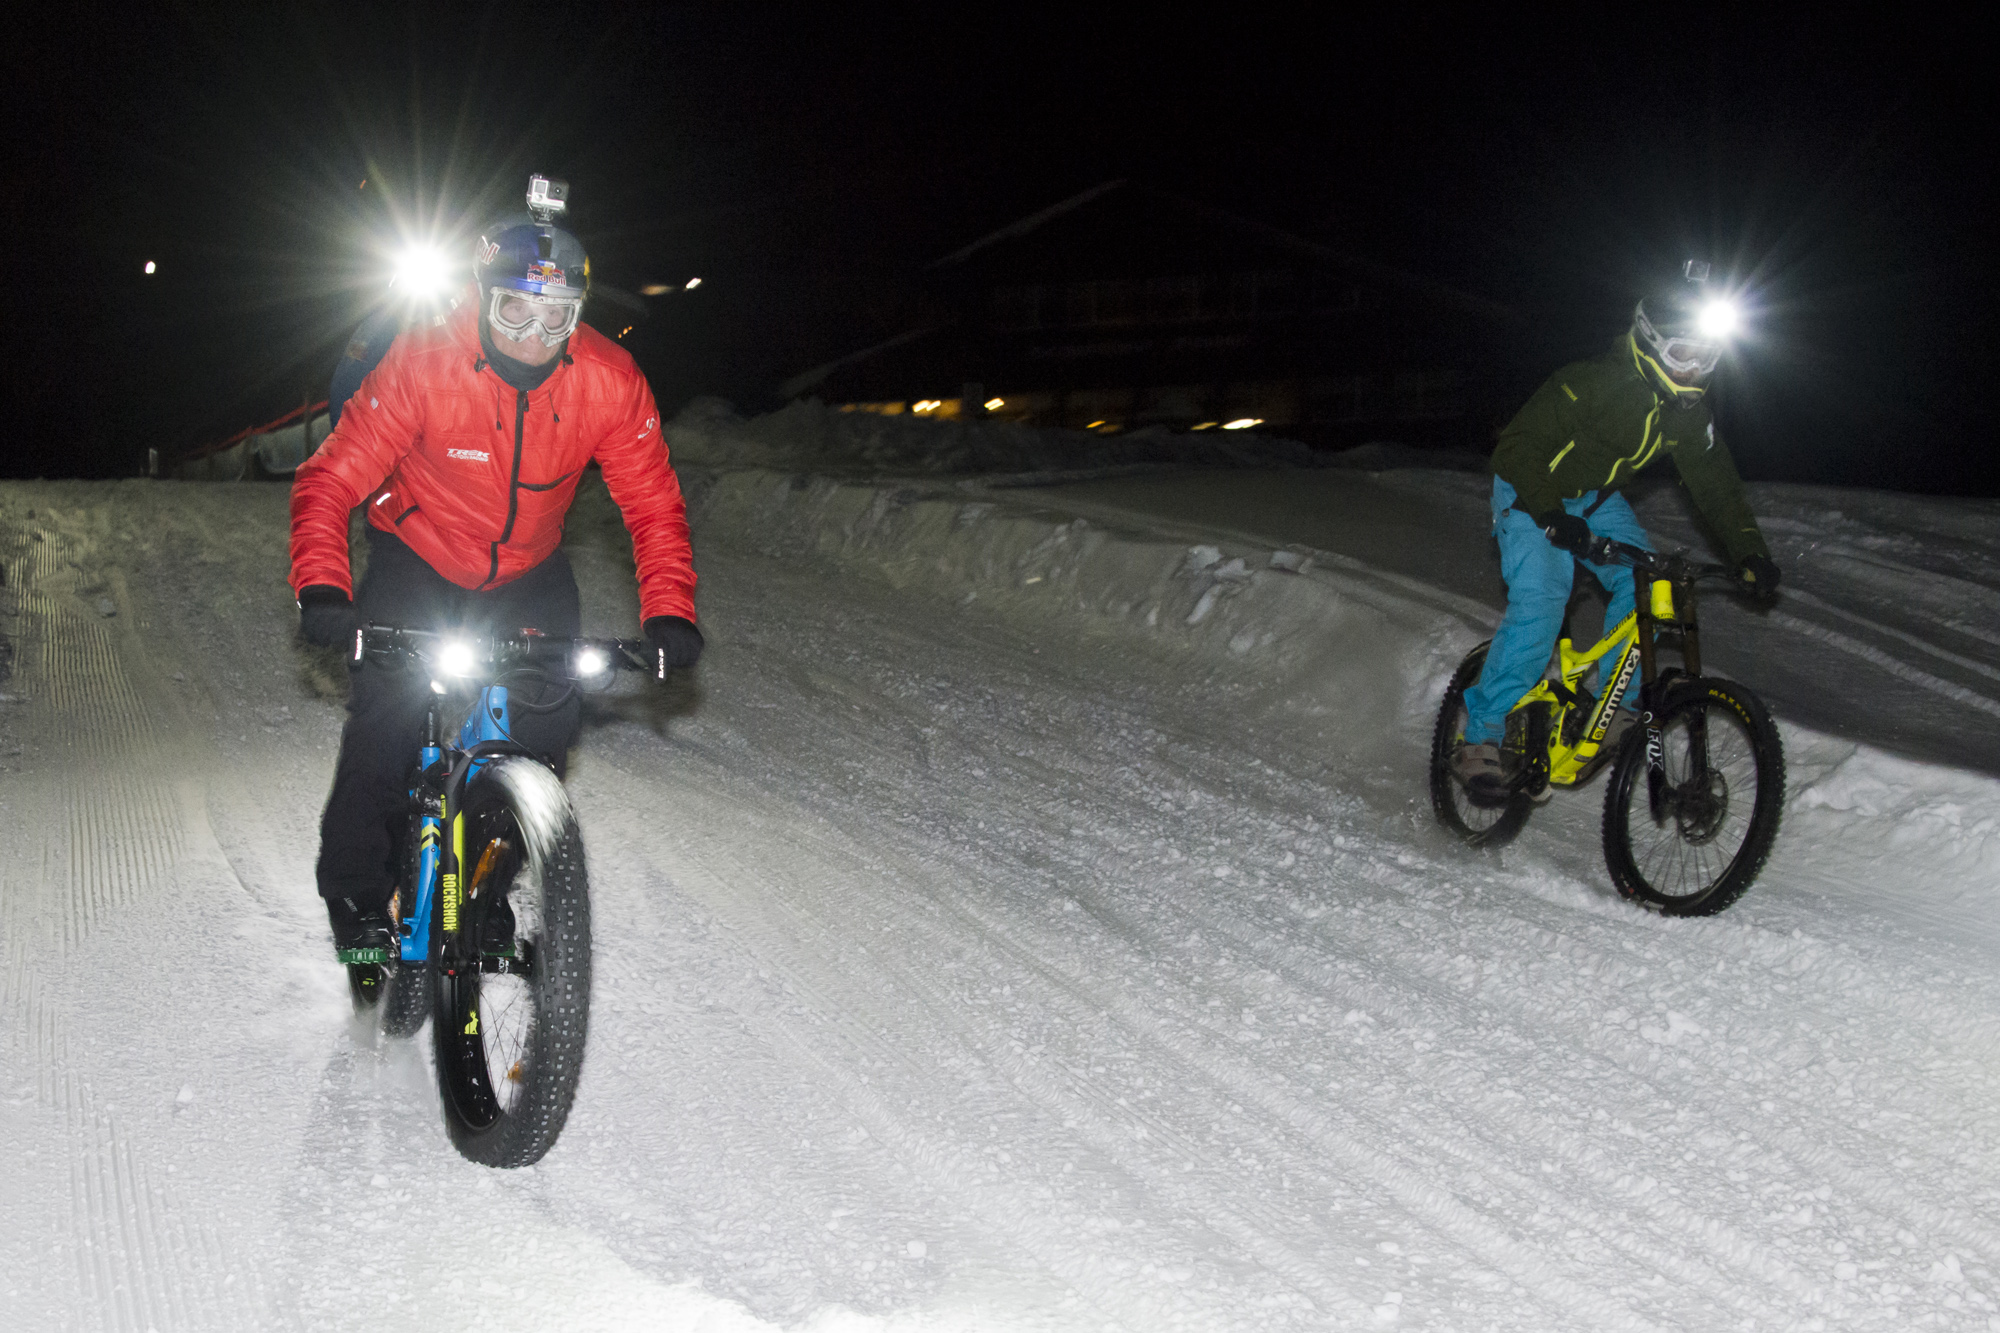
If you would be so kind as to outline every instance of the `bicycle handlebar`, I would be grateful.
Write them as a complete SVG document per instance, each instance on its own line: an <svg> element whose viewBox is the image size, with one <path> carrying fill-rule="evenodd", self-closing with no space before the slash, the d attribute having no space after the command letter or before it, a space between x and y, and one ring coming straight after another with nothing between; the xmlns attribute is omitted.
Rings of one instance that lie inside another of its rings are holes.
<svg viewBox="0 0 2000 1333"><path fill-rule="evenodd" d="M353 661L374 657L423 662L441 674L461 679L492 678L513 669L529 668L582 684L603 682L620 670L630 670L664 678L657 651L644 639L550 637L525 629L513 635L478 635L369 624L356 630Z"/></svg>
<svg viewBox="0 0 2000 1333"><path fill-rule="evenodd" d="M1733 584L1741 584L1739 574L1728 566L1693 560L1679 552L1663 554L1598 536L1590 544L1580 558L1590 563L1623 565L1675 583L1688 584L1706 580L1723 580Z"/></svg>

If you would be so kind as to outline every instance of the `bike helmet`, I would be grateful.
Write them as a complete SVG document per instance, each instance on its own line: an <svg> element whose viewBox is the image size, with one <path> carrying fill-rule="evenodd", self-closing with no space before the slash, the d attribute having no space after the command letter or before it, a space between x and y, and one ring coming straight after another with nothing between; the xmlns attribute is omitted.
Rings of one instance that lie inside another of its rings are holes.
<svg viewBox="0 0 2000 1333"><path fill-rule="evenodd" d="M589 287L589 257L580 239L554 222L565 210L567 184L535 176L530 183L527 212L502 217L484 230L474 249L474 273L479 286L482 312L494 335L519 343L534 335L553 348L575 332Z"/></svg>
<svg viewBox="0 0 2000 1333"><path fill-rule="evenodd" d="M1702 397L1735 325L1735 308L1728 298L1708 287L1708 264L1689 260L1680 279L1642 297L1635 307L1630 335L1633 356L1642 376L1670 401L1687 407Z"/></svg>

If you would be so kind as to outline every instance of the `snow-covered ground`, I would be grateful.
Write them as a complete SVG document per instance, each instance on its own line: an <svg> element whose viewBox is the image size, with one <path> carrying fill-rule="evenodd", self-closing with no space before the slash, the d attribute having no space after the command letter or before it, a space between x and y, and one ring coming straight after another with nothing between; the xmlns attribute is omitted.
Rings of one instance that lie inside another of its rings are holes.
<svg viewBox="0 0 2000 1333"><path fill-rule="evenodd" d="M1420 787L1429 714L1445 673L1494 619L1483 547L1442 541L1409 558L1405 516L1478 517L1476 476L1420 472L1156 475L1029 489L941 476L891 482L745 469L688 471L710 651L694 681L594 702L571 783L590 851L599 953L590 1054L570 1127L537 1169L499 1174L456 1159L442 1133L423 1043L384 1043L351 1018L310 875L340 716L336 669L292 644L281 486L139 483L0 486L7 680L0 683L1 1328L1446 1329L2000 1328L2000 782L1937 747L1999 693L2000 508L1794 489L1758 497L1803 595L1765 622L1709 604L1710 655L1774 697L1792 769L1785 823L1766 876L1723 918L1667 922L1613 896L1598 851L1598 788L1555 799L1503 855L1469 854L1436 832ZM611 506L593 486L569 526L592 631L633 629L629 552ZM1857 690L1801 727L1785 634L1912 690ZM1349 517L1318 538L1254 531L1307 476ZM1189 511L1172 488L1213 484L1214 505ZM1945 719L1909 744L1901 718Z"/></svg>

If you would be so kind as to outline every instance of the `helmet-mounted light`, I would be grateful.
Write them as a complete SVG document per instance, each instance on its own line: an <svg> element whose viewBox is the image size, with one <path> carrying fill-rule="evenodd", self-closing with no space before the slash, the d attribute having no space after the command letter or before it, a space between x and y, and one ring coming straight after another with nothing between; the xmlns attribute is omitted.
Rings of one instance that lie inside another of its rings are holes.
<svg viewBox="0 0 2000 1333"><path fill-rule="evenodd" d="M426 245L413 245L396 257L392 285L408 298L421 299L438 296L446 290L451 280L450 265L436 248Z"/></svg>
<svg viewBox="0 0 2000 1333"><path fill-rule="evenodd" d="M1696 322L1698 331L1707 338L1718 341L1726 339L1735 332L1740 322L1740 312L1735 302L1727 297L1718 297L1707 301L1700 309Z"/></svg>

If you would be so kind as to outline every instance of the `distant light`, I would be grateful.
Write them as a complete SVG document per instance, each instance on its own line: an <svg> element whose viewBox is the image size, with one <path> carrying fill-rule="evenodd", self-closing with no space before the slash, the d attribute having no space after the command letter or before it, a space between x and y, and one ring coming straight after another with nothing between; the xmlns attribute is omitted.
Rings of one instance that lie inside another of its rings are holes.
<svg viewBox="0 0 2000 1333"><path fill-rule="evenodd" d="M650 297L666 294L674 290L673 285L661 283L651 283L640 287L641 294Z"/></svg>
<svg viewBox="0 0 2000 1333"><path fill-rule="evenodd" d="M917 413L929 413L942 407L942 400L919 400L912 405L912 412Z"/></svg>
<svg viewBox="0 0 2000 1333"><path fill-rule="evenodd" d="M1200 431L1215 428L1219 423L1215 421L1207 421L1195 425L1190 429Z"/></svg>
<svg viewBox="0 0 2000 1333"><path fill-rule="evenodd" d="M365 178L359 183L357 189L365 189L367 182Z"/></svg>
<svg viewBox="0 0 2000 1333"><path fill-rule="evenodd" d="M631 331L634 326L626 326L617 336L622 339L625 336Z"/></svg>
<svg viewBox="0 0 2000 1333"><path fill-rule="evenodd" d="M1230 430L1240 430L1250 428L1263 423L1263 418L1239 418L1223 424L1221 429Z"/></svg>
<svg viewBox="0 0 2000 1333"><path fill-rule="evenodd" d="M1104 425L1106 422L1100 419L1088 423L1085 429L1094 429Z"/></svg>
<svg viewBox="0 0 2000 1333"><path fill-rule="evenodd" d="M147 260L144 266L144 273L148 275L152 275L156 273L157 266L155 261Z"/></svg>
<svg viewBox="0 0 2000 1333"><path fill-rule="evenodd" d="M697 288L701 285L703 280L698 277L692 277L685 283L685 290L692 290Z"/></svg>
<svg viewBox="0 0 2000 1333"><path fill-rule="evenodd" d="M1727 337L1735 331L1739 323L1739 312L1734 302L1723 297L1710 302L1701 310L1698 320L1700 331L1707 337L1719 340Z"/></svg>
<svg viewBox="0 0 2000 1333"><path fill-rule="evenodd" d="M985 410L990 411L996 410L1005 405L1005 400L999 396L986 401L984 405Z"/></svg>

